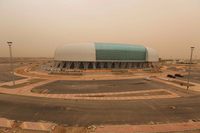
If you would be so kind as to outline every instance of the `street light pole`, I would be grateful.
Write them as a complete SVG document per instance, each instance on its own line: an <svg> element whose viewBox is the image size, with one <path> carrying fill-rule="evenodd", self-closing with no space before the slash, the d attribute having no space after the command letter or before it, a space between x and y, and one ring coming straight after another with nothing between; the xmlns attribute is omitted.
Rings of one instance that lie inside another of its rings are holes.
<svg viewBox="0 0 200 133"><path fill-rule="evenodd" d="M14 73L13 62L12 49L12 42L7 42L8 46L9 46L10 60L10 67L12 75L13 87L15 84L15 80Z"/></svg>
<svg viewBox="0 0 200 133"><path fill-rule="evenodd" d="M190 80L191 70L192 61L193 53L195 47L190 47L191 49L190 59L189 64L188 74L187 87L187 91L189 91L190 84Z"/></svg>

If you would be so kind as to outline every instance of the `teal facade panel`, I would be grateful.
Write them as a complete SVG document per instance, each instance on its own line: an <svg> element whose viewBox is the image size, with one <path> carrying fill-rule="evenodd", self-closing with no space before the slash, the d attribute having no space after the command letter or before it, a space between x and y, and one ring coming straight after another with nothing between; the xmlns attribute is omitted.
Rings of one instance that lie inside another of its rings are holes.
<svg viewBox="0 0 200 133"><path fill-rule="evenodd" d="M95 43L96 56L96 60L99 61L130 61L145 62L146 60L147 51L145 47L141 45L122 44L110 43Z"/></svg>

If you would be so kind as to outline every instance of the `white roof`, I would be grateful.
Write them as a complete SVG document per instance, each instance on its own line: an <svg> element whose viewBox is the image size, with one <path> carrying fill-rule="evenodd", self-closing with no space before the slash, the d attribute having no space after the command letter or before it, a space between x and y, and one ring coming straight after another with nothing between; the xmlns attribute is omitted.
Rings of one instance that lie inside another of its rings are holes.
<svg viewBox="0 0 200 133"><path fill-rule="evenodd" d="M146 47L147 51L147 55L146 60L149 62L158 62L159 58L156 50L152 49L153 48Z"/></svg>
<svg viewBox="0 0 200 133"><path fill-rule="evenodd" d="M59 61L71 61L94 62L96 61L96 54L95 43L70 43L70 44L58 46L55 52L54 60ZM158 57L157 51L151 48L146 47L147 52L146 53L146 61L149 62L157 62L159 58Z"/></svg>
<svg viewBox="0 0 200 133"><path fill-rule="evenodd" d="M55 52L54 60L61 61L96 61L96 58L95 47L94 43L70 43L72 44L63 45L58 47Z"/></svg>

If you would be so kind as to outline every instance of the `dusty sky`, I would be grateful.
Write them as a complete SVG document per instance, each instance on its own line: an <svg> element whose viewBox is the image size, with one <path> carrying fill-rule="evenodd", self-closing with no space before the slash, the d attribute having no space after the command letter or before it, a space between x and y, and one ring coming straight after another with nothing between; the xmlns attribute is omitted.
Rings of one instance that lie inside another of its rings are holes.
<svg viewBox="0 0 200 133"><path fill-rule="evenodd" d="M142 44L153 48L157 50L161 58L187 58L189 55L190 46L196 46L194 57L196 58L200 58L200 0L0 0L0 56L8 56L8 48L5 41L14 41L14 56L31 57L53 57L55 48L59 45L66 44L72 42L116 42L136 44Z"/></svg>

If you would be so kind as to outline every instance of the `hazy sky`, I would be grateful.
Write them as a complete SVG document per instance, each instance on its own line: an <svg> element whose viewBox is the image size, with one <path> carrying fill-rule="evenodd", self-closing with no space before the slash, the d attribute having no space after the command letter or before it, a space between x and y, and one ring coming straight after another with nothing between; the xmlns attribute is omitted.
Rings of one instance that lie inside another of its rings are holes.
<svg viewBox="0 0 200 133"><path fill-rule="evenodd" d="M161 58L187 58L189 55L189 47L192 45L196 47L195 52L195 58L200 58L200 0L0 0L0 56L8 56L8 48L5 41L14 41L14 56L49 57L53 57L55 48L59 45L77 42L113 42L137 44L142 44L153 48L157 50Z"/></svg>

